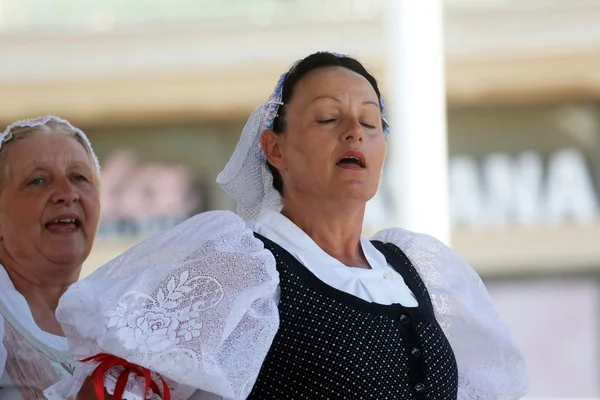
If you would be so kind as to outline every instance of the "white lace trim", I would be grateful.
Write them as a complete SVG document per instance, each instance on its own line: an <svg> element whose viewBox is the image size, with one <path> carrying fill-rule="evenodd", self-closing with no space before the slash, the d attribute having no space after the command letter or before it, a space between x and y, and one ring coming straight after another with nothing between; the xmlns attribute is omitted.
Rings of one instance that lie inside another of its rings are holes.
<svg viewBox="0 0 600 400"><path fill-rule="evenodd" d="M171 230L144 241L110 262L82 281L72 286L62 298L56 314L68 338L73 359L83 359L101 352L112 354L161 374L172 388L174 397L186 398L195 389L232 399L244 399L250 393L278 327L278 278L273 257L232 212L212 212L199 215ZM527 378L525 361L512 334L499 317L482 282L476 273L450 249L431 237L397 229L389 229L375 234L374 239L395 244L403 250L415 266L429 291L437 319L449 340L456 357L459 373L459 400L517 400L527 392ZM64 399L76 392L95 366L85 364L78 367L74 377L53 386L45 395L52 400ZM127 398L136 399L134 387L144 387L133 378ZM111 387L109 374L106 387Z"/></svg>
<svg viewBox="0 0 600 400"><path fill-rule="evenodd" d="M526 363L513 334L500 318L483 283L475 271L452 250L437 240L429 236L410 232L402 229L394 228L378 232L372 239L395 244L404 252L414 265L428 290L434 307L436 319L442 328L450 343L457 361L459 377L459 400L510 400L519 399L526 394L528 385Z"/></svg>
<svg viewBox="0 0 600 400"><path fill-rule="evenodd" d="M227 212L209 212L197 216L170 230L157 235L137 245L99 269L85 279L71 286L61 300L56 314L69 340L69 348L74 359L80 360L101 353L111 354L156 372L173 382L220 395L230 399L243 399L250 393L278 327L279 317L276 303L278 279L273 256L234 213ZM80 365L71 381L56 384L45 394L53 399L66 398L79 388L91 371L88 364Z"/></svg>
<svg viewBox="0 0 600 400"><path fill-rule="evenodd" d="M73 130L73 132L81 138L90 152L91 153L95 169L100 173L100 164L88 138L83 131L75 127L68 121L56 116L48 115L41 117L33 118L17 121L8 126L0 136L0 149L4 144L4 143L12 139L12 131L16 128L33 127L46 125L48 122L53 121L67 126Z"/></svg>

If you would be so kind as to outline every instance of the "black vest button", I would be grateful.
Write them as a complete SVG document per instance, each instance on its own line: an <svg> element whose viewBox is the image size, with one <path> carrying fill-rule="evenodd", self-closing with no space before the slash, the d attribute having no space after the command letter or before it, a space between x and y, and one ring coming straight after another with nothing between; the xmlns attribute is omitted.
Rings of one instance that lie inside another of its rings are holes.
<svg viewBox="0 0 600 400"><path fill-rule="evenodd" d="M415 388L415 392L416 391L419 393L421 393L425 391L425 385L422 383L417 383L414 388Z"/></svg>
<svg viewBox="0 0 600 400"><path fill-rule="evenodd" d="M407 315L403 314L402 314L399 319L402 324L408 324L410 322L410 318Z"/></svg>
<svg viewBox="0 0 600 400"><path fill-rule="evenodd" d="M412 356L415 357L420 357L421 355L421 351L420 349L415 347L416 348L412 348L411 353Z"/></svg>

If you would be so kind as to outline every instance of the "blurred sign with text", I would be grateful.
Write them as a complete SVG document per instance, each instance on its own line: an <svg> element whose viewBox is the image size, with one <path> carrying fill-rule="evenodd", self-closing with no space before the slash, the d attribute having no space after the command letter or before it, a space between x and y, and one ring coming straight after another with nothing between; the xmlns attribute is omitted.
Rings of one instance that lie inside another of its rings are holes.
<svg viewBox="0 0 600 400"><path fill-rule="evenodd" d="M573 149L565 149L552 154L545 164L540 154L533 152L525 152L515 157L500 153L489 155L479 162L472 156L452 156L449 167L450 209L453 226L477 227L482 226L534 225L568 223L587 223L594 222L598 216L598 194L595 188L590 170L582 153Z"/></svg>

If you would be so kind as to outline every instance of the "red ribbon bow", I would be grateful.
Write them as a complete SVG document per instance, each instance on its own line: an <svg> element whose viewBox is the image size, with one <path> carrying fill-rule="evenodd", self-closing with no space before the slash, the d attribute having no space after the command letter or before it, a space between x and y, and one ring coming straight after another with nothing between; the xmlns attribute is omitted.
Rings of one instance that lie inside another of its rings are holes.
<svg viewBox="0 0 600 400"><path fill-rule="evenodd" d="M118 377L113 397L116 400L121 400L123 396L130 373L140 376L145 377L145 382L144 399L146 399L150 388L155 394L160 394L158 386L153 380L149 369L136 365L116 356L104 353L100 353L93 356L82 360L79 362L100 362L90 377L94 385L96 396L98 400L104 400L104 373L113 367L120 366L125 369ZM170 391L166 383L162 377L158 375L162 382L163 390L162 400L170 400Z"/></svg>

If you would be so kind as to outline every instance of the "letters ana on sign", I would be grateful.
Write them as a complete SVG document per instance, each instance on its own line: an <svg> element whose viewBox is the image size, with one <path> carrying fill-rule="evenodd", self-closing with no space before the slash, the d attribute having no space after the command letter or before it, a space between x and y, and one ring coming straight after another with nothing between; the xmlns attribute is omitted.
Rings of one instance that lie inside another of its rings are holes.
<svg viewBox="0 0 600 400"><path fill-rule="evenodd" d="M593 222L598 215L598 198L591 175L582 154L578 150L566 149L553 154L549 159L546 168L540 155L533 152L526 152L514 157L504 154L493 154L485 158L479 163L471 156L455 156L451 158L449 167L450 207L453 226L493 226L554 224L571 221L581 223Z"/></svg>

